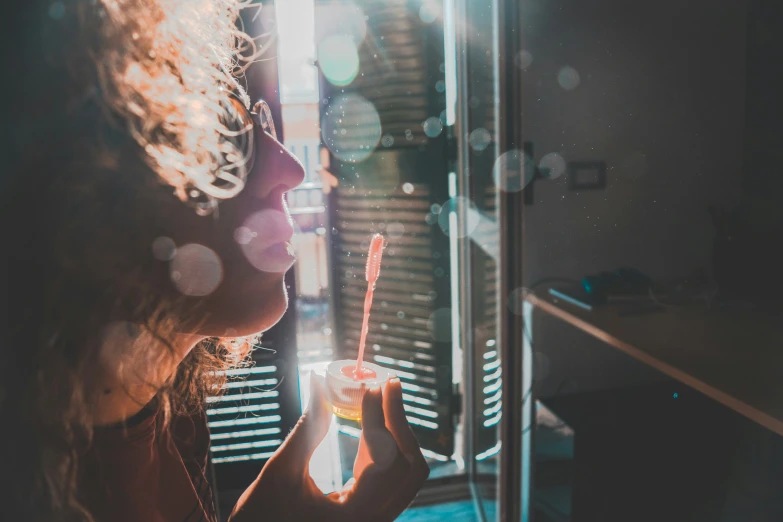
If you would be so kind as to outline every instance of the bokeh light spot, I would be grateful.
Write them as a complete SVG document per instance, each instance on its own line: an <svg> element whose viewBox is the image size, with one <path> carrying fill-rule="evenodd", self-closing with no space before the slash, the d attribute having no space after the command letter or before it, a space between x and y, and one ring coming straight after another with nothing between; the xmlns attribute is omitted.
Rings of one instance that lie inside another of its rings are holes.
<svg viewBox="0 0 783 522"><path fill-rule="evenodd" d="M493 167L493 175L496 186L501 190L508 192L517 192L525 188L532 179L535 171L535 165L531 158L519 150L509 150L498 157Z"/></svg>
<svg viewBox="0 0 783 522"><path fill-rule="evenodd" d="M387 236L391 239L397 239L403 236L405 232L405 228L403 224L399 222L393 222L388 224L386 228L386 232Z"/></svg>
<svg viewBox="0 0 783 522"><path fill-rule="evenodd" d="M554 152L546 155L539 161L539 168L542 175L550 179L555 179L565 173L567 166L565 159L559 154Z"/></svg>
<svg viewBox="0 0 783 522"><path fill-rule="evenodd" d="M233 235L236 242L241 245L245 245L249 243L253 238L254 234L252 230L244 226L240 226L235 230Z"/></svg>
<svg viewBox="0 0 783 522"><path fill-rule="evenodd" d="M350 84L357 76L359 69L359 58L357 48L353 38L347 34L335 34L324 38L318 46L318 63L325 78L334 85L343 86Z"/></svg>
<svg viewBox="0 0 783 522"><path fill-rule="evenodd" d="M580 76L578 72L573 68L569 66L564 66L566 67L561 68L558 74L558 82L561 87L566 90L570 91L574 89L579 86L580 82Z"/></svg>
<svg viewBox="0 0 783 522"><path fill-rule="evenodd" d="M49 17L55 20L60 20L64 17L65 13L65 7L63 1L57 1L50 4L48 11Z"/></svg>
<svg viewBox="0 0 783 522"><path fill-rule="evenodd" d="M381 123L379 115L374 105L362 96L355 94L347 94L336 97L329 105L323 115L321 131L324 144L339 160L347 162L361 162L371 155L381 139Z"/></svg>
<svg viewBox="0 0 783 522"><path fill-rule="evenodd" d="M409 183L404 183L402 187L403 192L406 194L413 194L415 189L413 184Z"/></svg>
<svg viewBox="0 0 783 522"><path fill-rule="evenodd" d="M170 276L176 287L183 294L189 296L206 296L215 291L223 279L223 270L222 263L218 255L212 250L202 245L191 243L178 248L176 255L170 263Z"/></svg>
<svg viewBox="0 0 783 522"><path fill-rule="evenodd" d="M476 205L469 199L464 197L459 196L450 199L443 205L438 215L438 223L443 232L447 235L454 235L457 237L467 237L473 232L480 223L481 217ZM458 224L463 215L466 220L464 227L459 227ZM456 229L451 227L457 222Z"/></svg>
<svg viewBox="0 0 783 522"><path fill-rule="evenodd" d="M430 334L437 342L450 342L452 337L451 318L451 308L441 308L434 311L430 316L427 323L427 327Z"/></svg>
<svg viewBox="0 0 783 522"><path fill-rule="evenodd" d="M511 291L508 296L507 306L511 312L517 315L522 315L524 312L524 303L527 290L524 288L518 288Z"/></svg>
<svg viewBox="0 0 783 522"><path fill-rule="evenodd" d="M472 149L476 151L482 151L487 148L491 141L491 135L489 131L482 127L480 127L475 129L470 133L469 138L469 143Z"/></svg>
<svg viewBox="0 0 783 522"><path fill-rule="evenodd" d="M160 261L169 261L175 257L176 253L176 243L170 238L161 236L155 239L152 244L152 250L154 258Z"/></svg>
<svg viewBox="0 0 783 522"><path fill-rule="evenodd" d="M429 117L423 122L422 126L425 133L428 137L432 138L437 137L441 133L443 129L443 125L440 120L436 117Z"/></svg>
<svg viewBox="0 0 783 522"><path fill-rule="evenodd" d="M529 51L525 50L521 50L515 58L515 62L517 66L524 70L528 68L532 64L533 60L533 55Z"/></svg>
<svg viewBox="0 0 783 522"><path fill-rule="evenodd" d="M384 147L390 147L394 144L394 139L392 135L388 134L387 134L382 137L381 142Z"/></svg>
<svg viewBox="0 0 783 522"><path fill-rule="evenodd" d="M435 85L435 88L437 92L441 93L445 92L446 86L446 85L444 80L438 80Z"/></svg>
<svg viewBox="0 0 783 522"><path fill-rule="evenodd" d="M316 41L320 41L324 37L335 34L344 34L352 37L357 46L365 39L367 32L367 24L368 18L364 11L356 2L348 0L342 0L338 2L316 3L315 10L315 33Z"/></svg>
<svg viewBox="0 0 783 522"><path fill-rule="evenodd" d="M423 3L420 8L419 13L419 17L423 22L428 24L434 22L440 15L440 4L432 1L433 0L428 0Z"/></svg>

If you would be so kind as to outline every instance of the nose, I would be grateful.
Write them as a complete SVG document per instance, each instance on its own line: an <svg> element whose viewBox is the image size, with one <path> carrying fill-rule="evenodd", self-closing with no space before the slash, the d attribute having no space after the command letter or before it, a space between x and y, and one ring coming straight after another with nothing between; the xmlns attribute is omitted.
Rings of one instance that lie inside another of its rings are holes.
<svg viewBox="0 0 783 522"><path fill-rule="evenodd" d="M303 182L305 175L304 168L296 157L292 154L277 140L257 126L254 130L255 146L255 158L252 169L248 176L245 191L255 199L264 200L273 193L281 194L298 186Z"/></svg>

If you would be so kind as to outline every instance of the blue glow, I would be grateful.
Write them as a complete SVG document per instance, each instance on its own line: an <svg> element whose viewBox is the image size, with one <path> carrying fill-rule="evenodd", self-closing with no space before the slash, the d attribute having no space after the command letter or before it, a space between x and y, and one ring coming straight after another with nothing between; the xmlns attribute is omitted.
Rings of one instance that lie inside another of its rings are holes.
<svg viewBox="0 0 783 522"><path fill-rule="evenodd" d="M339 86L345 86L351 83L356 77L359 71L359 58L356 46L351 36L338 34L325 38L318 47L318 60L322 71L325 77L333 84Z"/></svg>

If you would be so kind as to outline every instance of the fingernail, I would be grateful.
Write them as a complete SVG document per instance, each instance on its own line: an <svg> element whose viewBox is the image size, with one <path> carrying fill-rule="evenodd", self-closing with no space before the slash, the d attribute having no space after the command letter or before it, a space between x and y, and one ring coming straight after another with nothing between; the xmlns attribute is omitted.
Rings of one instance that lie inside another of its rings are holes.
<svg viewBox="0 0 783 522"><path fill-rule="evenodd" d="M395 376L389 378L388 382L391 383L400 383L400 381L399 377Z"/></svg>

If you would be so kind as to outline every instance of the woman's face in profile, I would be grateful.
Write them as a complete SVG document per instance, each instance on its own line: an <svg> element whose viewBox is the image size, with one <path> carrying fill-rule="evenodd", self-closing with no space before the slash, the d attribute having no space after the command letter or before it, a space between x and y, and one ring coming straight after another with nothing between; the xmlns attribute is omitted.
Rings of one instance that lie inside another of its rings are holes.
<svg viewBox="0 0 783 522"><path fill-rule="evenodd" d="M304 171L300 163L274 138L256 125L254 132L255 159L243 190L234 198L221 201L215 214L203 217L172 195L164 200L160 235L152 244L152 254L160 261L152 277L156 285L165 295L177 298L183 296L194 311L194 316L181 318L184 332L210 336L244 336L264 331L276 323L287 309L287 296L283 277L295 260L290 243L294 230L283 195L304 180Z"/></svg>

